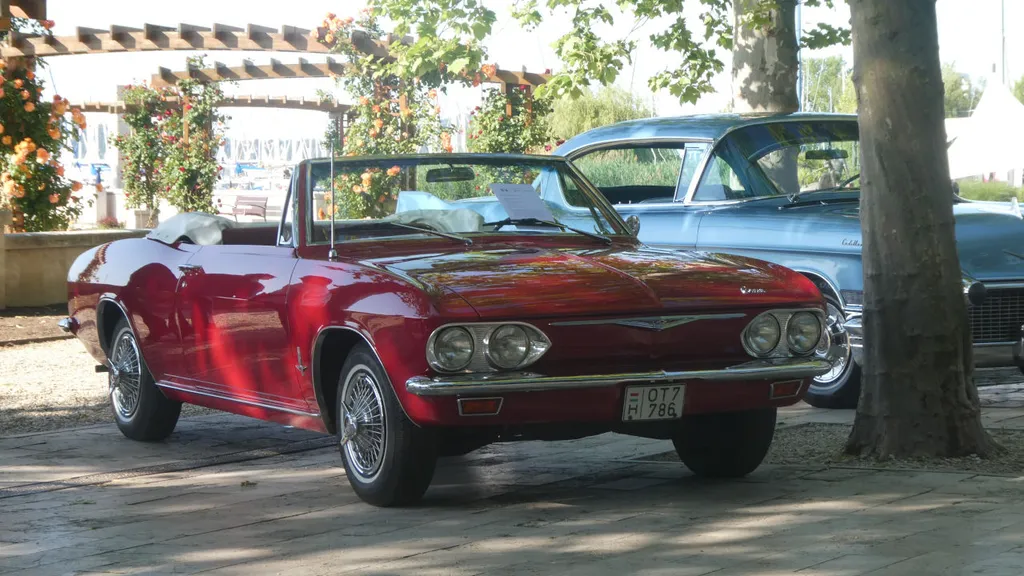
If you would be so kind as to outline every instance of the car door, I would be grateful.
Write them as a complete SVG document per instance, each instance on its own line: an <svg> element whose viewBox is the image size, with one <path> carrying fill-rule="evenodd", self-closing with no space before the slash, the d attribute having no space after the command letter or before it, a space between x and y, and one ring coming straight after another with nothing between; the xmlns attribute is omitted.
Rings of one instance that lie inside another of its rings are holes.
<svg viewBox="0 0 1024 576"><path fill-rule="evenodd" d="M667 141L659 140L651 142L622 141L583 149L570 154L568 158L601 192L624 218L634 215L639 218L641 225L638 237L644 243L669 247L692 248L696 245L698 226L704 208L687 205L684 200L708 150L709 142L679 140Z"/></svg>
<svg viewBox="0 0 1024 576"><path fill-rule="evenodd" d="M177 303L182 335L182 379L198 392L221 396L252 405L260 405L276 409L304 410L308 407L294 379L295 359L287 316L288 287L297 259L294 246L276 245L278 229L268 230L269 245L235 244L202 246L184 266L185 275L179 286Z"/></svg>

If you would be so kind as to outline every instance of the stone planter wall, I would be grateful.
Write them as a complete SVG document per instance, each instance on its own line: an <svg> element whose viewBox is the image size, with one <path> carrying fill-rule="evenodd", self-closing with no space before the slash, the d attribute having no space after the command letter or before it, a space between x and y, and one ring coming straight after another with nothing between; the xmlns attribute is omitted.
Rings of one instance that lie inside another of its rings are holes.
<svg viewBox="0 0 1024 576"><path fill-rule="evenodd" d="M0 235L0 308L52 305L67 302L67 273L75 258L88 249L117 239L145 236L147 230L99 230L95 231L21 233Z"/></svg>

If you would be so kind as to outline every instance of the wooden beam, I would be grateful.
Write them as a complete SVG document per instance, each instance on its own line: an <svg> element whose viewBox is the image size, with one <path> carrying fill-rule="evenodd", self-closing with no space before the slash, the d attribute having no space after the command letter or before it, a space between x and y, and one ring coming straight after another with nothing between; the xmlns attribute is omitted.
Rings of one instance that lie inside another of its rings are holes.
<svg viewBox="0 0 1024 576"><path fill-rule="evenodd" d="M175 28L147 23L143 27L143 38L148 41L155 43L165 36L167 32L171 32L175 31Z"/></svg>
<svg viewBox="0 0 1024 576"><path fill-rule="evenodd" d="M10 0L9 4L5 2L5 8L10 11L8 13L5 9L5 13L17 18L24 18L38 20L43 20L47 19L47 7L46 0Z"/></svg>
<svg viewBox="0 0 1024 576"><path fill-rule="evenodd" d="M287 109L297 109L326 112L333 114L347 114L352 107L332 100L319 101L302 98L293 98L264 95L260 96L247 95L226 98L218 103L218 107L253 107ZM87 102L74 105L84 112L122 114L132 107L127 105L122 101L116 102ZM183 104L182 100L176 96L169 96L164 100L173 107L178 107Z"/></svg>
<svg viewBox="0 0 1024 576"><path fill-rule="evenodd" d="M136 28L131 28L118 25L110 25L109 32L109 38L113 41L123 45L126 41L131 42L132 38L129 33L136 32L144 32L144 30Z"/></svg>
<svg viewBox="0 0 1024 576"><path fill-rule="evenodd" d="M215 62L214 67L194 71L194 77L207 81L229 80L234 81L276 78L321 78L354 72L349 65L331 60L324 63L316 63L301 59L295 64L283 63L276 59L271 59L271 64L259 66L249 60L244 60L242 66L230 67ZM162 69L152 76L151 83L155 87L173 86L178 80L189 77L186 72L173 72Z"/></svg>

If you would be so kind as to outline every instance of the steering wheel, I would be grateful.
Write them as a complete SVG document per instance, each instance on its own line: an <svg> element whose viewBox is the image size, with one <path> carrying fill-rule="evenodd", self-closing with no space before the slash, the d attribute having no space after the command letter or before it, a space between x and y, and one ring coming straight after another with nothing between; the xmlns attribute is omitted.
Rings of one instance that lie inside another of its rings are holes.
<svg viewBox="0 0 1024 576"><path fill-rule="evenodd" d="M849 184L860 177L860 173L858 173L842 181L836 188L839 189L845 188Z"/></svg>

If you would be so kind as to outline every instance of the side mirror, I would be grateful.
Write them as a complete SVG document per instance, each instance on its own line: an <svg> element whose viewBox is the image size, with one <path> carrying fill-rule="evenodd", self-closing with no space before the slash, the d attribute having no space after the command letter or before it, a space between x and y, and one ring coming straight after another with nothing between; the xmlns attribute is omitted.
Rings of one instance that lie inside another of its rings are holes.
<svg viewBox="0 0 1024 576"><path fill-rule="evenodd" d="M634 236L638 236L641 227L640 220L637 215L631 215L627 217L626 222L627 226Z"/></svg>

